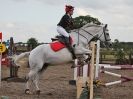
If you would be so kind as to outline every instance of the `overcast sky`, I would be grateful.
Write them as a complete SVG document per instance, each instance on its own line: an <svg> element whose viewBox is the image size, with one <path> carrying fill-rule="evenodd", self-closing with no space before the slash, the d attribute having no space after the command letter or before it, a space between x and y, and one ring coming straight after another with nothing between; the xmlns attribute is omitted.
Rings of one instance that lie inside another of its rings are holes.
<svg viewBox="0 0 133 99"><path fill-rule="evenodd" d="M107 24L110 32L110 35L113 42L115 38L116 39L120 40L118 41L133 42L133 10L132 12L133 6L133 0L0 0L0 31L3 32L3 38L5 41L11 37L13 37L15 42L26 42L27 40L28 39L32 37L36 38L39 42L51 42L50 38L55 36L57 34L56 27L57 24L64 13L64 6L69 4L74 6L75 8L73 18L78 16L81 15L91 15L91 16L99 19L102 23Z"/></svg>

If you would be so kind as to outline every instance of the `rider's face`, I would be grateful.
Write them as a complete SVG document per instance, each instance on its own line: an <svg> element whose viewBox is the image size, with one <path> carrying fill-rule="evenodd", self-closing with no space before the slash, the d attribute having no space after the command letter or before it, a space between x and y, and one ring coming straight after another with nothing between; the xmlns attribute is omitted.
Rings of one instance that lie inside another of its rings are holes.
<svg viewBox="0 0 133 99"><path fill-rule="evenodd" d="M72 15L73 15L73 10L69 11L69 14Z"/></svg>

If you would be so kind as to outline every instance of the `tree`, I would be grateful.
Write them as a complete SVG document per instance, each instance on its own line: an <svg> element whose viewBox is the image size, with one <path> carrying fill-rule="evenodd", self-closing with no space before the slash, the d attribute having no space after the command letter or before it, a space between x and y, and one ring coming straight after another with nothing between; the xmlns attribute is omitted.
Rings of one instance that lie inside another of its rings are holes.
<svg viewBox="0 0 133 99"><path fill-rule="evenodd" d="M72 28L77 29L88 23L93 23L99 25L102 23L96 18L91 17L90 15L85 15L87 16L81 16L74 18L74 27Z"/></svg>
<svg viewBox="0 0 133 99"><path fill-rule="evenodd" d="M38 46L38 42L35 38L31 38L29 39L28 39L27 43L29 48L32 49L33 49Z"/></svg>
<svg viewBox="0 0 133 99"><path fill-rule="evenodd" d="M117 50L115 55L116 59L116 64L122 65L123 64L127 64L125 56L125 51L124 53L123 49L118 49L120 50Z"/></svg>

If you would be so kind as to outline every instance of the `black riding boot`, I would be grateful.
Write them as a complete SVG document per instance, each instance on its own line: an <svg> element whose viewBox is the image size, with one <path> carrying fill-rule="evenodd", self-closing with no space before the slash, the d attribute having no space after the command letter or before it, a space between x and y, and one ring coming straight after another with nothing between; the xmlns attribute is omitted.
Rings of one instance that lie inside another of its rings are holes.
<svg viewBox="0 0 133 99"><path fill-rule="evenodd" d="M69 51L71 52L73 60L74 59L76 59L76 56L74 51L70 43L69 37L65 37L65 44Z"/></svg>

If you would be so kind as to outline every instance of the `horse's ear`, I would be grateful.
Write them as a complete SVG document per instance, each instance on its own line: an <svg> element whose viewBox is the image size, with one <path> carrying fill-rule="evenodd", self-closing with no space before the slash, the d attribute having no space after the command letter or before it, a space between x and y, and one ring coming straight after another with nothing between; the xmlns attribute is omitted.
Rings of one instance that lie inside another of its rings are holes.
<svg viewBox="0 0 133 99"><path fill-rule="evenodd" d="M107 24L105 24L105 28L107 28Z"/></svg>

